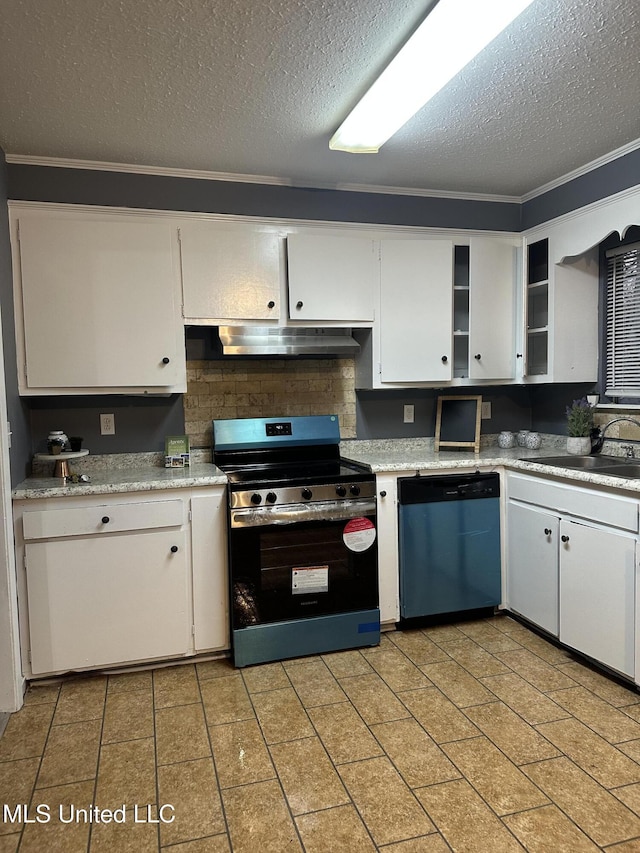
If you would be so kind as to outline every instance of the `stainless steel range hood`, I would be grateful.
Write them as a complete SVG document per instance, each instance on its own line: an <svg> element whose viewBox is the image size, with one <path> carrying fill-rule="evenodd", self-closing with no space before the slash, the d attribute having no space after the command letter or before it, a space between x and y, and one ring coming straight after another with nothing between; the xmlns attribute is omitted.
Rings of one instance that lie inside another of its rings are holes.
<svg viewBox="0 0 640 853"><path fill-rule="evenodd" d="M219 326L219 335L223 349L223 355L261 355L270 356L324 355L345 356L352 355L360 349L359 345L352 335L351 329L337 328L285 327L243 326Z"/></svg>

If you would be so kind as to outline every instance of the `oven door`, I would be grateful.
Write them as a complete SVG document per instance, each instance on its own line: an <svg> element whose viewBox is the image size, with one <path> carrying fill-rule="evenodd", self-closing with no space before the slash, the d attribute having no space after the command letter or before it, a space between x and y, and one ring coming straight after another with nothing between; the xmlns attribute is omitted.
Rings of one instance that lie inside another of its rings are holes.
<svg viewBox="0 0 640 853"><path fill-rule="evenodd" d="M375 499L230 510L230 534L229 538L233 629L302 618L378 608L378 567Z"/></svg>

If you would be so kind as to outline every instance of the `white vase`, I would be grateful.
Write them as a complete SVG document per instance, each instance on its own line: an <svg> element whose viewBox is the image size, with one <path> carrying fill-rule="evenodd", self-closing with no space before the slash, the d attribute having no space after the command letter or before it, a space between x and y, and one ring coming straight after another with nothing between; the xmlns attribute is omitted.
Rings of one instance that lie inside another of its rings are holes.
<svg viewBox="0 0 640 853"><path fill-rule="evenodd" d="M575 455L588 455L591 451L591 438L588 436L569 436L567 439L567 453Z"/></svg>

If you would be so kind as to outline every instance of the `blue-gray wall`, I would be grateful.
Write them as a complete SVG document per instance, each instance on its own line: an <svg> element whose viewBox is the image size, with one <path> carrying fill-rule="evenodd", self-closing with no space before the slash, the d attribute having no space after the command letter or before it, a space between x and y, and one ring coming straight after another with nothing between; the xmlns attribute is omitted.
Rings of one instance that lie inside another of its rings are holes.
<svg viewBox="0 0 640 853"><path fill-rule="evenodd" d="M9 198L19 200L112 206L132 208L201 212L274 218L341 221L345 222L506 231L518 231L520 227L520 204L362 192L356 192L174 177L15 164L9 164Z"/></svg>
<svg viewBox="0 0 640 853"><path fill-rule="evenodd" d="M10 242L6 200L7 200L7 173L4 153L0 147L0 302L2 321L2 333L8 418L12 431L10 454L11 482L14 486L24 478L30 463L31 454L30 431L27 406L18 395L17 379L15 331L13 316L13 296Z"/></svg>

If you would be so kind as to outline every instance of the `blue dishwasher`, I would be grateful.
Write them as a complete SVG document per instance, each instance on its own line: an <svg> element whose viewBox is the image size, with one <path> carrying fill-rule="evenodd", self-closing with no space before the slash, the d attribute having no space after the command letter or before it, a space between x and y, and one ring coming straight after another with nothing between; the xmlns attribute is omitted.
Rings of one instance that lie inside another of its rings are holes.
<svg viewBox="0 0 640 853"><path fill-rule="evenodd" d="M501 554L500 543L499 476L492 473L437 476L419 476L398 479L399 519L400 609L402 619L493 607L501 601Z"/></svg>

